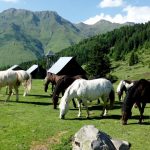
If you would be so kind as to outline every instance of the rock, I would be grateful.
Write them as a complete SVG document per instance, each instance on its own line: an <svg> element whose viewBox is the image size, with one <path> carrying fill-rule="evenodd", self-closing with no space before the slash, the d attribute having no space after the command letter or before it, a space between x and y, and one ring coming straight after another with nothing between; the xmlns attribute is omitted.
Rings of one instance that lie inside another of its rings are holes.
<svg viewBox="0 0 150 150"><path fill-rule="evenodd" d="M124 141L116 139L112 139L110 136L94 127L94 125L85 125L75 134L73 138L72 145L73 146L72 150L129 150L130 148L130 144L126 141Z"/></svg>

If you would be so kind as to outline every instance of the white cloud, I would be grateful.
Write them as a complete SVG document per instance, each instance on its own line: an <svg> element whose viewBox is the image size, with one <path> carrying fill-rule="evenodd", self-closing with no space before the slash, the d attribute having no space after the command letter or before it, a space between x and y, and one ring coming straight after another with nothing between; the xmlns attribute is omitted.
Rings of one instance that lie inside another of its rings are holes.
<svg viewBox="0 0 150 150"><path fill-rule="evenodd" d="M103 8L108 7L118 7L122 5L123 5L123 0L104 0L100 2L98 6L99 7Z"/></svg>
<svg viewBox="0 0 150 150"><path fill-rule="evenodd" d="M124 12L127 14L123 15L120 13L121 14L117 14L114 16L110 16L112 15L102 13L99 15L97 15L88 19L85 21L83 22L90 25L94 24L99 21L103 19L113 22L118 23L132 22L139 23L144 23L150 21L150 7L146 6L140 7L131 6L127 6L127 7L123 9L123 13Z"/></svg>
<svg viewBox="0 0 150 150"><path fill-rule="evenodd" d="M6 2L10 2L15 3L19 1L20 0L0 0L1 1Z"/></svg>
<svg viewBox="0 0 150 150"><path fill-rule="evenodd" d="M150 7L146 6L140 7L130 6L128 6L122 10L125 12L127 12L126 19L126 20L138 23L142 23L143 21L143 23L149 21L150 21Z"/></svg>

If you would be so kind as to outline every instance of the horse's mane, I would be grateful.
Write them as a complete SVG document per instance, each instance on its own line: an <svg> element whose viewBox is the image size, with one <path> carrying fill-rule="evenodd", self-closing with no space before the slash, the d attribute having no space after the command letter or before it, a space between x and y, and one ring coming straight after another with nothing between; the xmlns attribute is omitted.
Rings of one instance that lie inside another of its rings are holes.
<svg viewBox="0 0 150 150"><path fill-rule="evenodd" d="M130 84L134 81L131 80L122 80L129 84Z"/></svg>
<svg viewBox="0 0 150 150"><path fill-rule="evenodd" d="M121 80L118 85L117 88L117 92L120 92L121 88L122 85L124 80Z"/></svg>

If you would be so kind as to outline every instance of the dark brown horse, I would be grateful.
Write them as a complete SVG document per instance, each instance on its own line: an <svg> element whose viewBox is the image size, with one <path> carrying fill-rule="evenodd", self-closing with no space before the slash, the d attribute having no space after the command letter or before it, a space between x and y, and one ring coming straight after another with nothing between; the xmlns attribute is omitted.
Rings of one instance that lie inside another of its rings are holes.
<svg viewBox="0 0 150 150"><path fill-rule="evenodd" d="M66 75L58 81L56 85L54 90L52 100L53 98L54 109L58 108L57 107L57 106L59 95L61 92L64 93L65 89L69 87L76 79L80 79L81 78L86 79L88 78L84 75L82 75L70 76ZM76 103L75 103L74 99L72 100L73 102L74 107L76 107Z"/></svg>
<svg viewBox="0 0 150 150"><path fill-rule="evenodd" d="M138 81L128 90L130 91L128 91L123 103L122 110L122 123L123 125L127 124L127 122L128 118L132 116L132 114L131 110L133 106L134 103L136 103L139 109L140 115L139 119L139 123L142 123L143 116L145 105L146 107L146 103L150 103L150 81L143 79L142 79Z"/></svg>

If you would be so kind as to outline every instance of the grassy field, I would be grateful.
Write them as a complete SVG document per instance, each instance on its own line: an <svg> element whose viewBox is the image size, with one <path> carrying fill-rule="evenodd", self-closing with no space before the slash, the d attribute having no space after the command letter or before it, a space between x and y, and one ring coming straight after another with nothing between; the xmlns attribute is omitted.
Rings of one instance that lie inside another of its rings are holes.
<svg viewBox="0 0 150 150"><path fill-rule="evenodd" d="M109 112L108 116L103 119L99 117L101 105L96 105L96 101L91 104L89 102L90 108L89 106L91 116L90 119L86 119L86 112L87 111L83 110L83 118L77 118L78 109L73 108L72 103L70 103L70 109L67 114L65 120L59 119L59 109L55 110L53 108L52 101L49 95L49 93L45 93L43 89L43 80L33 80L33 86L31 91L29 95L25 97L22 96L24 88L20 87L20 99L19 103L15 102L15 95L12 96L10 101L6 103L4 101L6 97L5 92L5 87L0 92L0 150L50 150L71 150L71 138L82 126L87 125L95 125L95 127L104 132L115 138L129 141L132 145L131 150L148 150L150 146L150 141L149 143L150 135L150 104L147 104L144 115L145 115L144 123L141 125L138 124L138 116L139 114L138 109L133 108L133 117L128 121L128 125L125 126L121 125L121 105L118 101L117 96L115 101L114 109ZM119 75L120 79L123 75L123 70ZM114 84L115 89L118 83L118 82Z"/></svg>

